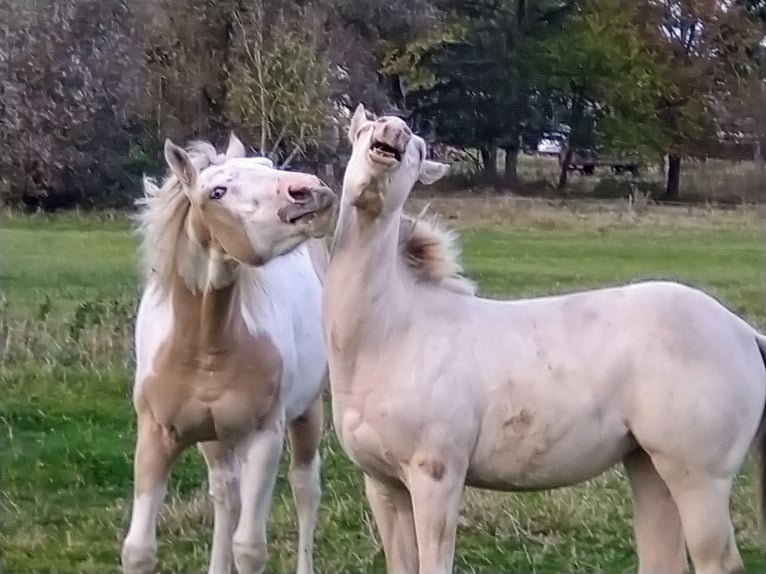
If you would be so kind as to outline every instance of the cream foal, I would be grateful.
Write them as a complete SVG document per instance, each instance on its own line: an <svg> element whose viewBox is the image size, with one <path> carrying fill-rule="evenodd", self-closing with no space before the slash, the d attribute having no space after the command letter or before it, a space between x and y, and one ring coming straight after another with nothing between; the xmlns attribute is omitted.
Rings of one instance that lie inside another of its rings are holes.
<svg viewBox="0 0 766 574"><path fill-rule="evenodd" d="M680 574L687 569L687 550L698 574L726 574L743 569L728 511L732 482L754 440L764 452L766 441L759 432L766 402L765 338L715 300L700 291L672 282L650 282L559 296L500 302L474 296L471 284L461 278L448 242L433 235L413 241L413 222L402 218L403 204L417 179L428 184L445 174L447 167L425 159L425 144L397 117L384 117L369 122L361 105L352 118L349 134L354 149L345 173L339 218L325 285L323 319L328 352L335 429L346 453L365 473L366 491L382 542L389 573L445 574L452 570L459 506L464 485L507 491L558 488L590 479L622 461L633 491L636 540L640 574Z"/></svg>
<svg viewBox="0 0 766 574"><path fill-rule="evenodd" d="M246 158L243 145L232 135L226 156L219 156L209 144L198 144L191 155L167 140L164 155L172 173L159 190L148 181L140 218L147 282L139 307L135 335L136 365L134 400L138 426L134 465L134 497L130 527L123 545L122 562L125 573L150 573L156 554L156 522L173 462L183 449L198 442L208 467L210 493L214 502L214 527L209 572L229 574L233 560L239 574L262 573L266 560L266 526L286 425L291 438L291 466L289 474L299 521L297 573L311 574L314 530L320 498L320 462L318 450L322 419L321 393L327 370L320 323L321 282L327 262L326 246L315 238L324 235L333 213L334 194L312 175L274 170L266 159Z"/></svg>

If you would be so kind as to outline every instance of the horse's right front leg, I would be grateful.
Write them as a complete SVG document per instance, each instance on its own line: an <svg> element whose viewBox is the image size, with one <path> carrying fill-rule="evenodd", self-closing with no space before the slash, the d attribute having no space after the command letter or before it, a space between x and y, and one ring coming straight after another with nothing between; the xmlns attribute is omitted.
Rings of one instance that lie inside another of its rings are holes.
<svg viewBox="0 0 766 574"><path fill-rule="evenodd" d="M124 574L147 574L151 572L156 562L156 526L158 513L165 495L169 472L173 461L179 450L178 444L165 434L160 426L150 414L140 414L137 423L137 439L134 456L134 496L130 526L122 547L122 566Z"/></svg>
<svg viewBox="0 0 766 574"><path fill-rule="evenodd" d="M233 551L236 568L239 574L261 574L265 569L267 557L267 548L266 527L284 440L285 428L284 412L276 420L252 433L240 445L243 460L241 470L240 488L241 508L239 520L233 539Z"/></svg>
<svg viewBox="0 0 766 574"><path fill-rule="evenodd" d="M368 500L383 548L385 557L387 574L416 574L418 570L418 553L413 516L412 504L409 491L403 486L381 481L365 474L365 489Z"/></svg>

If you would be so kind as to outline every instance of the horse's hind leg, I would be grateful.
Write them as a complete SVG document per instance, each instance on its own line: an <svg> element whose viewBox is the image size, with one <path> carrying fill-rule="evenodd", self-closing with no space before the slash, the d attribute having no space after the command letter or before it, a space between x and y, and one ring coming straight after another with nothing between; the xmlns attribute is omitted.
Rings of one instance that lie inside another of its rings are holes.
<svg viewBox="0 0 766 574"><path fill-rule="evenodd" d="M158 423L148 414L139 414L137 424L137 438L134 456L134 496L129 530L123 543L121 558L123 571L127 574L147 574L152 571L156 561L156 527L157 517L165 495L168 477L172 463L179 450L177 443L165 433Z"/></svg>
<svg viewBox="0 0 766 574"><path fill-rule="evenodd" d="M291 459L289 477L297 514L299 530L297 567L296 574L313 574L313 552L314 534L321 495L320 474L320 455L319 450L323 419L322 397L320 393L306 412L289 424L289 433L291 449Z"/></svg>
<svg viewBox="0 0 766 574"><path fill-rule="evenodd" d="M714 475L706 470L691 467L654 455L653 460L656 468L665 481L678 507L689 552L696 574L727 574L744 572L743 564L735 542L729 507L732 482L732 477Z"/></svg>
<svg viewBox="0 0 766 574"><path fill-rule="evenodd" d="M642 450L638 450L625 457L623 462L633 494L634 508L634 526L639 566L638 574L683 574L687 569L686 549L679 512L668 488L657 472L649 456Z"/></svg>
<svg viewBox="0 0 766 574"><path fill-rule="evenodd" d="M209 490L214 506L214 525L209 568L209 574L230 574L232 563L232 538L239 514L240 508L239 479L239 466L233 449L225 444L215 441L199 443L200 449L205 459L208 469Z"/></svg>

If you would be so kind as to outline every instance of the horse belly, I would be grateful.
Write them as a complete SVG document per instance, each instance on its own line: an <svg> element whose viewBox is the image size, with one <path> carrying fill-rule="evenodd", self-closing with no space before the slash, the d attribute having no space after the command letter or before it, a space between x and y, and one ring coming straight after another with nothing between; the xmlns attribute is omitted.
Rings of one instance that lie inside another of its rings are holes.
<svg viewBox="0 0 766 574"><path fill-rule="evenodd" d="M320 393L327 374L327 361L318 323L314 329L314 325L304 331L304 335L299 342L295 358L286 370L284 384L284 402L287 421L293 420L304 414L313 403Z"/></svg>
<svg viewBox="0 0 766 574"><path fill-rule="evenodd" d="M467 485L498 490L538 490L562 487L585 481L600 474L621 460L627 453L636 448L636 443L625 425L616 417L612 420L601 420L597 417L579 417L577 422L561 423L536 421L522 410L515 417L491 424L484 424L468 470Z"/></svg>
<svg viewBox="0 0 766 574"><path fill-rule="evenodd" d="M320 392L327 373L327 359L323 337L321 317L321 300L322 286L317 276L306 247L302 246L289 254L269 262L270 269L274 272L271 278L270 289L281 297L280 304L284 312L271 319L272 323L269 330L281 353L283 366L282 389L282 399L287 420L293 420L306 412ZM259 319L247 317L248 322L256 329L259 325Z"/></svg>

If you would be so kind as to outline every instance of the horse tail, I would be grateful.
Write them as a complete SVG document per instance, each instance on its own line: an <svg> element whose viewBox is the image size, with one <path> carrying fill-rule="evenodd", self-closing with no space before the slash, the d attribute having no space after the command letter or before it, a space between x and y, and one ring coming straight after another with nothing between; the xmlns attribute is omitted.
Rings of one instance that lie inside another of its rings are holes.
<svg viewBox="0 0 766 574"><path fill-rule="evenodd" d="M757 449L757 473L761 531L766 535L766 403L759 431L756 437ZM756 341L765 369L766 367L766 336L756 331L755 336Z"/></svg>

